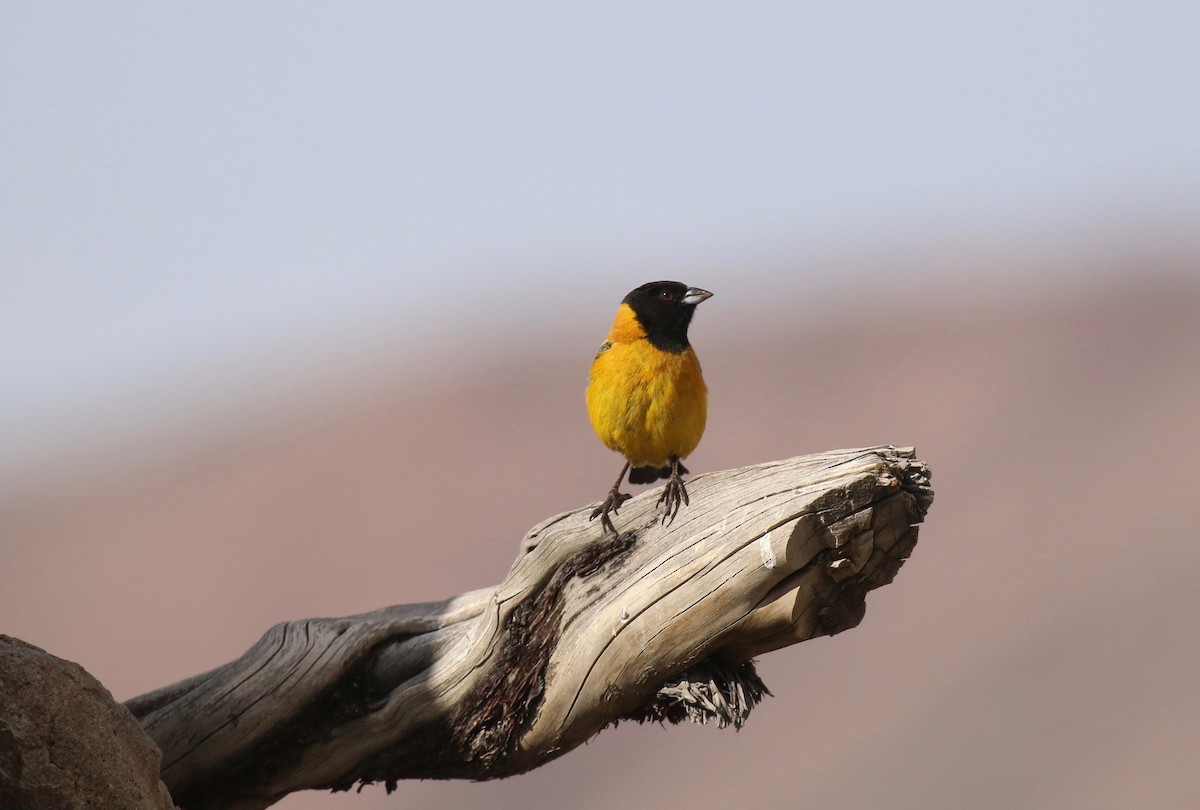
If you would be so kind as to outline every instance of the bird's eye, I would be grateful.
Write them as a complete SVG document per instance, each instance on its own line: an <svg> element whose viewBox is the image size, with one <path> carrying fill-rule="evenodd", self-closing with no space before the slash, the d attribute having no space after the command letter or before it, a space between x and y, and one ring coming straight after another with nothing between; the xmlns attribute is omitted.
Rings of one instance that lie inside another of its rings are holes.
<svg viewBox="0 0 1200 810"><path fill-rule="evenodd" d="M660 298L668 301L673 300L673 294L669 291L662 291L660 294Z"/></svg>

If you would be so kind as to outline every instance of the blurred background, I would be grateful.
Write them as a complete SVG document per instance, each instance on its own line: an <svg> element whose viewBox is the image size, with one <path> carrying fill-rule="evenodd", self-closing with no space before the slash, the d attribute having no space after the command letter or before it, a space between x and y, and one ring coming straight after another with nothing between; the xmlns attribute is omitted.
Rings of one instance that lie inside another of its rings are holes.
<svg viewBox="0 0 1200 810"><path fill-rule="evenodd" d="M697 472L842 447L909 444L932 466L937 497L914 555L891 586L871 594L862 627L765 656L758 669L774 693L741 731L623 725L536 772L492 784L422 783L286 798L280 808L579 807L1191 808L1200 804L1198 540L1194 496L1200 437L1200 8L1193 3L557 3L155 4L9 3L0 12L0 207L0 629L83 665L123 700L236 658L274 622L434 599L501 581L525 530L545 516L600 499L621 462L592 436L582 404L588 365L624 293L645 281L670 277L714 291L691 328L711 391L708 434L688 465Z"/></svg>

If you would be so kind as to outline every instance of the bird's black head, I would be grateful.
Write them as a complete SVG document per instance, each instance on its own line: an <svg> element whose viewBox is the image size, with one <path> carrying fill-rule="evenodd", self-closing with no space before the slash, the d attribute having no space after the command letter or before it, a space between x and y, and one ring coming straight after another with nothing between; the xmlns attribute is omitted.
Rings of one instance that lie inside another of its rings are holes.
<svg viewBox="0 0 1200 810"><path fill-rule="evenodd" d="M657 281L642 285L629 293L623 300L632 310L651 344L660 349L676 353L684 351L688 346L687 330L697 305L711 296L711 292L672 281Z"/></svg>

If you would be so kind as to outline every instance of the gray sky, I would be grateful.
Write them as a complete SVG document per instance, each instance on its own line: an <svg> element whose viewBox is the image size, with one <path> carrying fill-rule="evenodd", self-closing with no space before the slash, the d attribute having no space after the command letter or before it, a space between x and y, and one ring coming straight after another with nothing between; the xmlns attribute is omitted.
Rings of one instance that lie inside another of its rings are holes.
<svg viewBox="0 0 1200 810"><path fill-rule="evenodd" d="M85 413L92 431L137 398L144 412L197 378L233 387L245 359L311 352L322 335L352 335L365 324L393 323L398 343L420 344L434 320L486 320L488 305L518 301L529 292L607 296L605 311L657 265L821 242L879 240L907 227L932 233L1008 218L1035 220L1105 201L1133 210L1167 200L1200 201L1200 7L1193 2L683 3L6 3L0 11L0 218L0 443L41 453L71 439ZM721 288L753 283L740 265Z"/></svg>

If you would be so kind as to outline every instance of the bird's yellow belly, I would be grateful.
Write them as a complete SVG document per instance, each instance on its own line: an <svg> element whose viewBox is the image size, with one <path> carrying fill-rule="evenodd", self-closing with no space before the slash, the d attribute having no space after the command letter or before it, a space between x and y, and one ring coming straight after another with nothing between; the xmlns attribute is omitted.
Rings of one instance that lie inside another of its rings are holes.
<svg viewBox="0 0 1200 810"><path fill-rule="evenodd" d="M706 421L706 389L697 358L691 348L677 354L655 350L645 339L629 343L617 343L597 356L593 364L587 394L587 405L592 426L600 440L612 450L619 452L635 466L663 466L674 456L685 458L696 448L703 434Z"/></svg>

